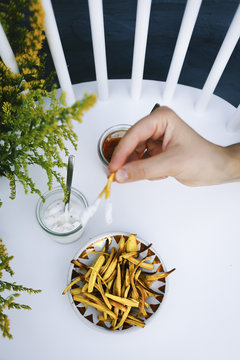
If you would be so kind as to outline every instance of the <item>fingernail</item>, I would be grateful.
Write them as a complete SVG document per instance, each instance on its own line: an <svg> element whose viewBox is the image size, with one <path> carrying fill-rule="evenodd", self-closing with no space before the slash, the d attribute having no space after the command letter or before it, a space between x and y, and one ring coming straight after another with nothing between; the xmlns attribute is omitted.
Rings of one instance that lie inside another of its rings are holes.
<svg viewBox="0 0 240 360"><path fill-rule="evenodd" d="M125 169L121 169L117 171L115 175L115 178L117 182L126 182L128 179L128 175L126 170Z"/></svg>

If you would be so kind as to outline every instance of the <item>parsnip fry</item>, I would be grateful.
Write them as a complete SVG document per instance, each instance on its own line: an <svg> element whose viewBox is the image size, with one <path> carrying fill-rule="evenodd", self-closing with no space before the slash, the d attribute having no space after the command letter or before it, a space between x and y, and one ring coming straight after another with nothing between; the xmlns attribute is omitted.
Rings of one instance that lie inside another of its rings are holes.
<svg viewBox="0 0 240 360"><path fill-rule="evenodd" d="M107 297L105 295L102 285L102 283L99 277L98 276L97 281L99 287L99 291L102 296L103 299L107 307L111 310L112 306L109 301Z"/></svg>
<svg viewBox="0 0 240 360"><path fill-rule="evenodd" d="M132 291L131 295L133 299L137 300L138 298L138 294L134 281L135 269L137 268L135 268L130 275L130 282L132 287Z"/></svg>
<svg viewBox="0 0 240 360"><path fill-rule="evenodd" d="M111 183L113 182L115 174L113 173L111 173L108 179L108 181L106 187L106 194L105 196L107 200L110 196L110 191Z"/></svg>
<svg viewBox="0 0 240 360"><path fill-rule="evenodd" d="M124 297L124 295L126 287L125 283L124 283L121 290L121 297Z"/></svg>
<svg viewBox="0 0 240 360"><path fill-rule="evenodd" d="M127 298L128 294L130 290L130 283L126 288L124 294L124 298Z"/></svg>
<svg viewBox="0 0 240 360"><path fill-rule="evenodd" d="M97 275L97 279L99 277L105 286L108 286L106 282L104 281L102 277L99 273L98 271ZM93 270L94 270L94 268L90 266L89 268ZM93 285L96 286L96 283Z"/></svg>
<svg viewBox="0 0 240 360"><path fill-rule="evenodd" d="M124 320L126 321L125 322L132 325L138 326L142 328L146 327L145 326L145 323L143 322L139 322L135 320L128 318Z"/></svg>
<svg viewBox="0 0 240 360"><path fill-rule="evenodd" d="M114 328L116 325L119 312L119 307L114 306L116 307L114 307L114 312L116 316L116 319L113 319L112 322L112 327Z"/></svg>
<svg viewBox="0 0 240 360"><path fill-rule="evenodd" d="M110 197L110 191L111 183L113 182L114 178L114 173L110 173L112 174L109 176L107 184L102 191L99 196L100 199L105 193L105 197L106 199Z"/></svg>
<svg viewBox="0 0 240 360"><path fill-rule="evenodd" d="M86 292L88 289L88 281L87 284L86 282L82 288L82 292Z"/></svg>
<svg viewBox="0 0 240 360"><path fill-rule="evenodd" d="M144 311L144 307L146 298L146 294L145 293L141 287L137 285L136 288L140 291L141 297L140 306L140 310L137 316L138 318Z"/></svg>
<svg viewBox="0 0 240 360"><path fill-rule="evenodd" d="M81 276L78 277L71 282L65 289L62 293L63 295L75 284L80 281L81 281L82 277L81 279Z"/></svg>
<svg viewBox="0 0 240 360"><path fill-rule="evenodd" d="M136 252L138 251L138 247L136 238L136 234L131 234L128 238L126 242L126 251L129 252Z"/></svg>
<svg viewBox="0 0 240 360"><path fill-rule="evenodd" d="M115 330L121 327L124 323L131 309L131 306L128 306L127 310L124 312L120 321L113 329L114 330Z"/></svg>
<svg viewBox="0 0 240 360"><path fill-rule="evenodd" d="M89 281L88 287L88 291L90 294L93 290L96 280L97 275L99 271L105 260L105 259L104 255L100 255L100 256L97 260L92 270Z"/></svg>
<svg viewBox="0 0 240 360"><path fill-rule="evenodd" d="M111 300L109 300L111 305L119 309L120 310L125 311L128 309L122 304L120 304L120 303L110 299Z"/></svg>
<svg viewBox="0 0 240 360"><path fill-rule="evenodd" d="M88 298L92 300L97 304L104 306L106 305L96 296L92 294L87 292L83 292L82 295L84 295Z"/></svg>
<svg viewBox="0 0 240 360"><path fill-rule="evenodd" d="M107 285L108 283L108 288L110 288L112 284L115 279L117 271L116 269L115 269L106 281Z"/></svg>
<svg viewBox="0 0 240 360"><path fill-rule="evenodd" d="M110 256L108 255L110 254L103 251L92 251L88 253L87 252L81 257L83 258L88 257L90 255L98 253L102 254L106 256Z"/></svg>
<svg viewBox="0 0 240 360"><path fill-rule="evenodd" d="M147 263L143 262L141 265L141 267L149 270L153 270L154 269L154 265L151 263ZM141 260L138 260L132 257L131 257L127 259L129 260L128 261L136 265L138 265L140 261Z"/></svg>
<svg viewBox="0 0 240 360"><path fill-rule="evenodd" d="M149 249L152 245L153 244L150 244L141 250L128 252L124 252L120 257L120 258L122 257L126 259L133 256L133 257L137 256L141 253L144 252Z"/></svg>
<svg viewBox="0 0 240 360"><path fill-rule="evenodd" d="M109 298L118 302L124 305L130 306L133 307L137 307L139 306L139 302L133 299L130 299L124 298L117 296L107 293L104 294Z"/></svg>
<svg viewBox="0 0 240 360"><path fill-rule="evenodd" d="M106 280L108 279L115 269L116 268L118 259L116 255L115 256L112 261L110 265L109 265L107 270L106 271L103 276L103 279Z"/></svg>
<svg viewBox="0 0 240 360"><path fill-rule="evenodd" d="M132 287L132 295L133 299L138 299L138 292L135 285L135 274L139 266L140 267L145 260L145 258L141 260L132 272L132 274L130 276L130 280Z"/></svg>
<svg viewBox="0 0 240 360"><path fill-rule="evenodd" d="M151 289L144 284L139 278L138 281L138 282L145 291L151 295L149 296L157 296L162 294L158 293L152 289Z"/></svg>
<svg viewBox="0 0 240 360"><path fill-rule="evenodd" d="M82 288L78 287L78 288L71 289L70 292L72 295L80 294L82 292Z"/></svg>
<svg viewBox="0 0 240 360"><path fill-rule="evenodd" d="M141 322L145 322L142 320L137 318L130 313L129 312L128 319L136 320L134 321Z"/></svg>
<svg viewBox="0 0 240 360"><path fill-rule="evenodd" d="M115 247L112 247L112 249L109 257L106 263L107 264L104 264L100 271L100 275L103 275L108 268L110 264L112 261L113 257L115 253Z"/></svg>
<svg viewBox="0 0 240 360"><path fill-rule="evenodd" d="M129 284L130 286L130 279L129 268L127 268L126 271L125 284L127 288Z"/></svg>
<svg viewBox="0 0 240 360"><path fill-rule="evenodd" d="M114 285L115 287L114 291L114 295L116 294L117 296L121 296L121 270L119 262L117 265L117 274Z"/></svg>
<svg viewBox="0 0 240 360"><path fill-rule="evenodd" d="M125 252L121 254L120 259L121 259L124 258L122 259L127 259L134 256L138 254L138 252L136 251L133 251L129 252Z"/></svg>
<svg viewBox="0 0 240 360"><path fill-rule="evenodd" d="M89 268L86 274L85 275L85 279L88 279L90 276L92 272L92 268ZM94 267L98 260L102 255L101 253L96 259L92 265L92 267Z"/></svg>
<svg viewBox="0 0 240 360"><path fill-rule="evenodd" d="M146 275L145 278L147 281L152 281L159 280L166 277L174 271L175 271L175 268L173 268L173 269L167 272L163 272L158 274L154 274Z"/></svg>
<svg viewBox="0 0 240 360"><path fill-rule="evenodd" d="M141 273L141 269L138 269L135 276L135 283L137 281Z"/></svg>
<svg viewBox="0 0 240 360"><path fill-rule="evenodd" d="M82 296L78 295L74 295L73 298L74 301L77 301L82 303L88 305L95 307L98 311L102 312L106 312L111 318L116 319L116 315L110 310L105 306L100 305L93 302Z"/></svg>
<svg viewBox="0 0 240 360"><path fill-rule="evenodd" d="M70 261L72 262L70 263L72 263L78 267L82 269L88 270L88 266L78 260L74 259Z"/></svg>
<svg viewBox="0 0 240 360"><path fill-rule="evenodd" d="M107 284L106 292L108 292L109 293L111 289L112 285L113 284L116 272L116 269L115 272L114 272L111 280L109 277Z"/></svg>
<svg viewBox="0 0 240 360"><path fill-rule="evenodd" d="M81 257L85 257L86 264L78 260L73 259L72 263L81 271L78 277L71 281L63 292L64 295L69 289L74 302L82 303L86 308L91 306L101 313L97 317L100 322L97 325L106 327L107 329L116 330L127 324L144 328L146 319L151 315L146 311L150 306L154 313L159 305L147 299L154 296L159 303L162 302L163 292L159 293L150 288L151 284L166 277L176 269L164 271L159 259L155 256L153 260L154 252L150 250L151 244L147 246L138 242L136 234L131 234L130 236L116 235L115 240L118 246L110 248L108 238L102 249L95 249L94 243L81 253ZM107 184L100 196L106 195L106 197L110 195L110 186L114 176L111 174ZM99 254L94 261L91 262L91 254ZM113 242L114 236L111 236L111 245ZM159 269L154 271L156 263ZM102 243L103 239L95 244ZM144 257L140 254L148 254Z"/></svg>
<svg viewBox="0 0 240 360"><path fill-rule="evenodd" d="M118 256L124 251L125 247L125 237L123 236L122 235L119 241L118 248L118 253L117 251Z"/></svg>

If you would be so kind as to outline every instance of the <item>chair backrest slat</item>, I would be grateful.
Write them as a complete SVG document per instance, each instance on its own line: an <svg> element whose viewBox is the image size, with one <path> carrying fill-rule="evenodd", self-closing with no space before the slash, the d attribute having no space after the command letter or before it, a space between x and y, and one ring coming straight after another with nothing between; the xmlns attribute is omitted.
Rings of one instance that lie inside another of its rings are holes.
<svg viewBox="0 0 240 360"><path fill-rule="evenodd" d="M75 102L75 98L67 66L58 30L55 17L52 6L51 0L42 0L42 5L45 12L45 30L50 50L59 81L62 90L66 95L66 102L69 107Z"/></svg>
<svg viewBox="0 0 240 360"><path fill-rule="evenodd" d="M97 84L98 88L98 96L100 100L108 100L108 82L107 67L106 56L105 39L104 26L103 13L103 9L102 0L88 0L90 20L93 48L95 67Z"/></svg>
<svg viewBox="0 0 240 360"><path fill-rule="evenodd" d="M137 10L135 31L135 35L133 57L132 73L131 80L132 78L131 85L131 95L133 99L138 99L141 94L142 83L144 68L146 50L149 22L151 8L151 4L152 0L138 0L137 6Z"/></svg>
<svg viewBox="0 0 240 360"><path fill-rule="evenodd" d="M5 33L1 23L0 24L0 56L5 65L10 68L10 70L14 73L19 73L19 69L13 52L10 44Z"/></svg>
<svg viewBox="0 0 240 360"><path fill-rule="evenodd" d="M180 74L183 64L188 48L191 37L196 21L202 1L203 0L188 0L186 6L183 17L177 40L172 59L168 74L164 91L163 96L164 101L170 101L174 93Z"/></svg>
<svg viewBox="0 0 240 360"><path fill-rule="evenodd" d="M163 103L170 101L175 91L189 44L202 2L202 0L186 0L186 5L175 48L167 77L163 95ZM100 100L107 100L109 95L106 52L104 27L103 6L102 0L88 0L90 21L96 76L98 91L98 96ZM152 0L138 0L137 5L135 33L132 68L131 83L131 98L138 99L141 94L149 24ZM211 97L235 47L240 37L240 4L238 7L208 76L195 106L196 111L204 110L208 103ZM46 35L57 74L62 91L66 93L66 99L67 105L72 105L75 101L75 97L64 54L51 1L52 0L41 0L43 8L45 12L45 27ZM19 71L17 63L12 50L5 33L0 22L0 55L5 64L15 73ZM239 121L239 107L235 117L228 123L228 129L235 129Z"/></svg>
<svg viewBox="0 0 240 360"><path fill-rule="evenodd" d="M204 85L202 91L198 100L196 104L196 111L203 111L209 102L210 98L214 91L221 76L238 41L240 36L240 5L239 5L223 42L215 60L210 72Z"/></svg>

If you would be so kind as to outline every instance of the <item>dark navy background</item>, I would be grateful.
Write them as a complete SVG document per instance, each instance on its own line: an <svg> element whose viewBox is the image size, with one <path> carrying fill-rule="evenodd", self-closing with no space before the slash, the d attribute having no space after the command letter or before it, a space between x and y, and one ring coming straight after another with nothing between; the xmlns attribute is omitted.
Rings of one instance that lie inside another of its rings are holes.
<svg viewBox="0 0 240 360"><path fill-rule="evenodd" d="M179 83L201 88L205 81L219 49L239 3L239 0L203 0L200 11L181 74ZM64 50L71 77L72 83L95 80L95 75L87 0L52 0L53 5ZM144 74L144 78L165 81L168 71L185 6L187 0L152 0L152 4ZM103 0L107 58L109 78L130 78L131 74L137 0ZM236 106L240 103L240 40L233 53L221 79L216 89L215 93ZM50 56L47 56L47 70L54 69Z"/></svg>

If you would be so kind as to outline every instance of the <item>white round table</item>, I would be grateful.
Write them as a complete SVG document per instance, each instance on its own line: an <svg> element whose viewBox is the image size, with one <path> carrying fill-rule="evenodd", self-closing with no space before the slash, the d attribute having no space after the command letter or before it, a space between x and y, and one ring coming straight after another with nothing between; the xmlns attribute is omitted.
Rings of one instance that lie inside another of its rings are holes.
<svg viewBox="0 0 240 360"><path fill-rule="evenodd" d="M111 198L113 205L113 224L105 225L103 210L98 212L89 222L82 238L73 244L63 245L53 242L37 223L35 212L38 197L34 195L25 195L22 186L17 186L17 198L13 201L9 200L9 183L3 177L0 184L0 192L4 203L0 211L0 235L7 247L9 255L15 255L11 264L15 274L12 281L37 289L42 289L42 293L35 295L21 294L19 302L31 305L32 311L12 310L8 312L13 340L0 338L0 360L8 360L79 359L117 360L128 359L200 360L225 359L238 360L240 356L239 334L240 312L240 286L239 282L240 266L240 227L239 223L240 183L195 188L187 187L170 178L160 181L143 181L121 185L116 183L112 185ZM144 328L131 332L116 332L98 331L83 324L72 310L67 296L60 295L66 284L70 262L77 250L96 235L112 231L134 232L147 241L152 243L168 270L176 266L176 271L167 278L167 293L153 320ZM79 137L79 144L76 156L73 185L85 195L90 203L94 201L106 182L106 175L97 154L97 142L102 132L110 126L121 123L132 124L149 113L156 102L162 104L161 100L164 83L144 80L141 100L133 101L130 97L130 80L109 80L110 96L107 102L99 102L84 116L82 125L75 123L75 129ZM174 98L169 105L192 127L207 139L221 145L226 145L240 141L240 130L232 133L226 131L226 124L233 115L236 108L214 95L205 112L200 114L195 112L194 105L201 91L194 88L178 85ZM84 92L96 92L96 82L73 85L77 98L81 98ZM34 166L30 172L42 191L46 190L46 177L41 170Z"/></svg>

